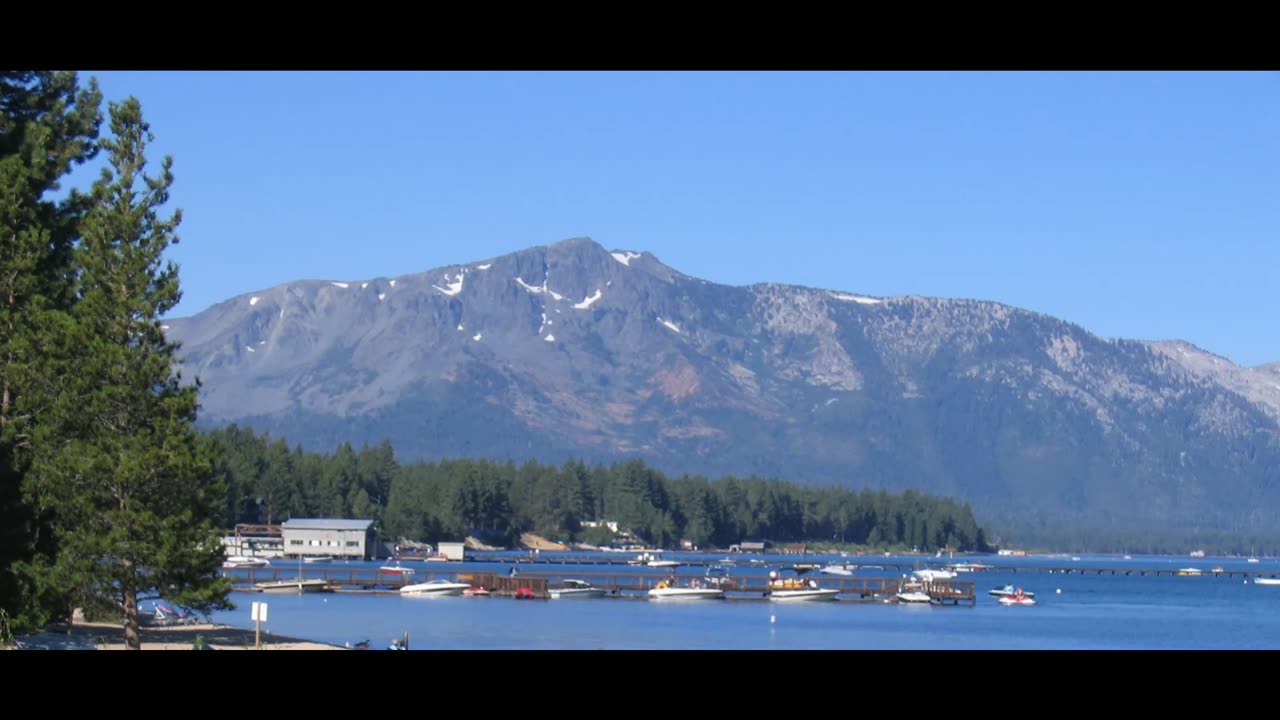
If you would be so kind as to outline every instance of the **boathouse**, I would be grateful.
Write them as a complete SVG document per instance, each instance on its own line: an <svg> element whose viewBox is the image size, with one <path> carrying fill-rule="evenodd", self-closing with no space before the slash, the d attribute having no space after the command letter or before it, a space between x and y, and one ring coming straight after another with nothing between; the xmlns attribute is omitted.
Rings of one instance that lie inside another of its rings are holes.
<svg viewBox="0 0 1280 720"><path fill-rule="evenodd" d="M374 542L371 519L292 518L281 525L284 542L285 554L290 557L329 556L337 558L368 559L374 548Z"/></svg>

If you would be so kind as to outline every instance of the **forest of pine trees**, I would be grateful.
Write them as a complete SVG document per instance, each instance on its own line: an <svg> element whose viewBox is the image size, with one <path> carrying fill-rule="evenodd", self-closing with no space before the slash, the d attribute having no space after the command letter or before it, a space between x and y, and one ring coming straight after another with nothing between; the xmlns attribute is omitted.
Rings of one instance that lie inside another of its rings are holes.
<svg viewBox="0 0 1280 720"><path fill-rule="evenodd" d="M460 540L467 535L479 535L499 544L511 544L525 531L549 538L601 544L609 542L608 531L580 527L582 520L612 520L650 544L669 548L686 539L698 547L724 547L747 539L780 542L823 541L882 547L899 546L921 550L987 551L987 537L968 505L907 490L899 496L867 489L861 492L796 485L775 479L685 476L671 478L637 460L592 467L572 459L559 466L466 459L399 465L388 443L358 450L345 443L328 456L290 448L288 443L235 425L209 433L222 458L220 467L227 490L224 526L240 523L279 523L291 517L341 517L373 519L379 536L429 542Z"/></svg>

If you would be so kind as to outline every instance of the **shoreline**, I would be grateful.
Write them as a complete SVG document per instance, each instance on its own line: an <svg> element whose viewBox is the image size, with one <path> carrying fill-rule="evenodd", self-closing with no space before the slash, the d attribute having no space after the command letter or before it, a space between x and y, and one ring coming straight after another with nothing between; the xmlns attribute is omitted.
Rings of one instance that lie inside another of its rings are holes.
<svg viewBox="0 0 1280 720"><path fill-rule="evenodd" d="M193 650L199 637L207 650L256 650L254 629L208 623L184 625L164 626L142 626L139 630L142 650ZM28 644L39 645L51 643L71 649L125 650L122 624L114 623L74 621L69 628L64 624L50 626L40 633L19 640ZM264 630L261 635L261 650L345 650L350 648L296 638L271 634Z"/></svg>

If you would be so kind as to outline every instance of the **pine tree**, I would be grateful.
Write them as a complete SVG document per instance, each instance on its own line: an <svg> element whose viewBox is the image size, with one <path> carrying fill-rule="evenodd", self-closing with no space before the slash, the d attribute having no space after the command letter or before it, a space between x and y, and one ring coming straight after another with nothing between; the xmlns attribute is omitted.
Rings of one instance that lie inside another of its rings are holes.
<svg viewBox="0 0 1280 720"><path fill-rule="evenodd" d="M73 299L72 250L76 226L85 207L85 198L73 191L60 201L47 196L60 190L60 181L77 165L90 160L97 153L101 97L94 83L80 89L75 74L67 72L0 71L0 607L22 627L36 627L67 608L57 608L58 600L33 596L14 571L15 563L55 552L46 520L22 497L22 488L31 459L33 431L48 418L49 400L57 394L57 381L63 371L55 347L58 337L58 313L68 310Z"/></svg>
<svg viewBox="0 0 1280 720"><path fill-rule="evenodd" d="M66 422L42 435L32 469L34 499L52 512L59 551L52 561L32 563L28 569L42 587L71 594L86 611L110 611L123 617L126 647L140 650L138 601L153 595L202 612L229 607L229 582L216 575L223 553L213 522L220 512L223 488L214 478L213 448L196 433L197 387L182 386L175 368L177 346L165 338L160 318L180 300L177 266L161 261L166 247L175 242L181 211L164 220L157 212L168 200L173 159L166 157L158 177L146 176L145 146L154 138L135 98L110 105L111 137L100 142L111 165L94 185L76 257L79 272L79 296L73 310L74 368L63 380L55 411Z"/></svg>

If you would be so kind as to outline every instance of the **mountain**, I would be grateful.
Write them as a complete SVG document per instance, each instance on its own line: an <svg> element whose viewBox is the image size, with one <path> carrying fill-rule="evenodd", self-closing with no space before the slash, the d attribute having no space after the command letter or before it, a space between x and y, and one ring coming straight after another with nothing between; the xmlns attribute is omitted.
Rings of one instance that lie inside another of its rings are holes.
<svg viewBox="0 0 1280 720"><path fill-rule="evenodd" d="M168 335L182 343L183 376L202 380L202 425L239 423L315 450L390 439L401 461L467 456L560 463L569 456L600 462L636 456L671 473L758 475L853 488L917 489L967 500L982 518L1042 526L1055 523L1103 529L1276 530L1280 522L1280 365L1245 369L1184 343L1104 339L1062 320L993 302L921 297L869 297L847 292L766 283L739 288L683 275L647 252L613 251L582 237L495 258L393 278L294 282L232 298L191 317L168 320Z"/></svg>

